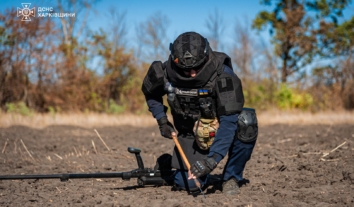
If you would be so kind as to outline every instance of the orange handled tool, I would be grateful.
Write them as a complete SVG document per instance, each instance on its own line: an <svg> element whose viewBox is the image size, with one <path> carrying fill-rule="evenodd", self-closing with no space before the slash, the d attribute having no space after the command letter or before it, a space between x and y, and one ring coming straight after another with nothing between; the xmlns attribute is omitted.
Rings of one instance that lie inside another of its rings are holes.
<svg viewBox="0 0 354 207"><path fill-rule="evenodd" d="M176 135L174 131L172 134L172 136L173 140L185 164L188 169L188 170L190 174L190 167L191 167L189 162L186 156L185 155ZM200 182L199 182L197 178L195 178L194 181L196 185L200 190L204 197L206 198L206 197L201 188Z"/></svg>

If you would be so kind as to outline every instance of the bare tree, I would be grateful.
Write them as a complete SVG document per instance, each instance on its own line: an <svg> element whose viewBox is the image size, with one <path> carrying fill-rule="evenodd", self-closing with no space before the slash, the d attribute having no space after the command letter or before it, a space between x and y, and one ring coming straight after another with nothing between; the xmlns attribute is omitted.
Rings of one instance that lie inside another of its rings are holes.
<svg viewBox="0 0 354 207"><path fill-rule="evenodd" d="M343 74L341 75L347 79L346 81L342 81L341 87L343 91L343 95L345 106L348 109L354 109L354 89L353 91L354 85L354 54L350 54L348 58L346 59L344 64L343 65L343 70L342 68Z"/></svg>
<svg viewBox="0 0 354 207"><path fill-rule="evenodd" d="M354 107L354 89L353 91L354 85L354 54L349 54L349 56L339 59L338 63L338 67L331 70L330 71L331 73L329 74L331 79L332 79L332 83L337 85L338 91L337 95L341 95L339 97L342 101L343 105L342 106L347 109L353 109Z"/></svg>
<svg viewBox="0 0 354 207"><path fill-rule="evenodd" d="M137 37L141 48L143 52L142 55L150 58L154 58L155 60L164 59L168 53L168 44L167 40L166 35L167 28L169 24L169 20L167 16L163 15L161 12L157 12L151 16L144 22L140 23L137 29Z"/></svg>
<svg viewBox="0 0 354 207"><path fill-rule="evenodd" d="M135 57L136 57L138 62L142 62L143 52L144 42L142 38L146 37L145 36L144 27L143 29L141 22L139 25L138 23L135 27L136 40L135 43L136 43L135 50Z"/></svg>
<svg viewBox="0 0 354 207"><path fill-rule="evenodd" d="M71 45L73 42L75 37L80 37L81 34L86 26L86 22L88 18L90 12L92 8L91 7L95 2L95 0L71 0L67 1L61 0L57 0L57 4L58 8L61 13L72 13L76 16L72 17L66 17L60 18L62 28L63 36L64 43L67 45ZM80 24L78 28L77 29L78 17L81 12L85 12L84 17L82 20L81 25Z"/></svg>
<svg viewBox="0 0 354 207"><path fill-rule="evenodd" d="M117 8L113 7L109 10L109 14L108 16L110 20L109 25L109 31L112 37L112 42L116 48L121 47L126 47L127 42L125 38L127 34L126 16L126 12L121 12L115 9Z"/></svg>
<svg viewBox="0 0 354 207"><path fill-rule="evenodd" d="M217 50L222 50L223 48L221 43L221 39L220 39L225 29L224 21L222 16L219 13L217 9L215 9L213 13L210 13L207 20L206 21L206 26L209 32L208 38L212 49Z"/></svg>
<svg viewBox="0 0 354 207"><path fill-rule="evenodd" d="M234 28L235 42L232 53L233 55L233 62L235 63L236 67L235 69L239 72L240 77L247 78L245 79L250 79L251 77L252 63L255 54L254 41L252 37L249 25L248 20L246 19L243 25L238 21L236 20L235 26Z"/></svg>

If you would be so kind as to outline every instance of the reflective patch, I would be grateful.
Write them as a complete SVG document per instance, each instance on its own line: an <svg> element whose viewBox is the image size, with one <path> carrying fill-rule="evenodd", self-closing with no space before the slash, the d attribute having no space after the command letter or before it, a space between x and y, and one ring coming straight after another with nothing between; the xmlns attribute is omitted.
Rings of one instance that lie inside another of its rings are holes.
<svg viewBox="0 0 354 207"><path fill-rule="evenodd" d="M190 89L176 88L176 94L180 95L193 96L198 96L198 89Z"/></svg>

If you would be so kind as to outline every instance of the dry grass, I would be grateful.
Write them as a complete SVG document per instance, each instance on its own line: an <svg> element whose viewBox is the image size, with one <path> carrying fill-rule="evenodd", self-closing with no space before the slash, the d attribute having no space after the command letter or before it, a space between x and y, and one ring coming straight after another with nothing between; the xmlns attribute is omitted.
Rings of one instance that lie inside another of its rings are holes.
<svg viewBox="0 0 354 207"><path fill-rule="evenodd" d="M82 113L60 114L50 115L52 114L35 114L31 116L23 116L19 114L0 113L0 127L9 127L15 125L20 125L37 128L41 128L46 127L52 125L70 125L86 127L116 126L119 125L144 126L152 126L156 124L156 122L152 116L144 115L139 116L130 114L122 115L113 115L93 113Z"/></svg>
<svg viewBox="0 0 354 207"><path fill-rule="evenodd" d="M269 112L256 113L259 121L259 125L283 124L288 124L290 125L295 124L300 125L323 124L333 125L336 124L354 124L354 112L343 111L339 111L335 112L333 111L313 113L309 112L305 112L295 111L291 112L277 111L267 111Z"/></svg>
<svg viewBox="0 0 354 207"><path fill-rule="evenodd" d="M151 115L134 115L130 114L118 115L114 115L91 113L87 114L83 113L61 114L52 115L48 114L37 114L30 116L24 116L17 114L0 113L0 127L4 128L16 125L21 125L36 128L41 128L53 125L72 125L84 127L91 127L114 126L122 125L137 126L142 126L147 127L152 126L156 126L156 122ZM313 114L308 112L293 112L270 111L266 112L257 112L258 121L260 126L275 124L302 124L306 125L311 124L354 124L354 113L345 111L337 112L322 112ZM169 116L169 117L171 121L171 116Z"/></svg>

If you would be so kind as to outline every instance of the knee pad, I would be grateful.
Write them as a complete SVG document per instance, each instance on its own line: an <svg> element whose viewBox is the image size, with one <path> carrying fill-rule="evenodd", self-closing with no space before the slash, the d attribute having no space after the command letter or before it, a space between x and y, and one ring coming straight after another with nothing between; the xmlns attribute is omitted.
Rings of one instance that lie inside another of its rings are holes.
<svg viewBox="0 0 354 207"><path fill-rule="evenodd" d="M255 109L251 108L243 108L239 116L238 117L238 139L241 141L246 143L255 141L257 139L258 135L258 123L255 111Z"/></svg>

